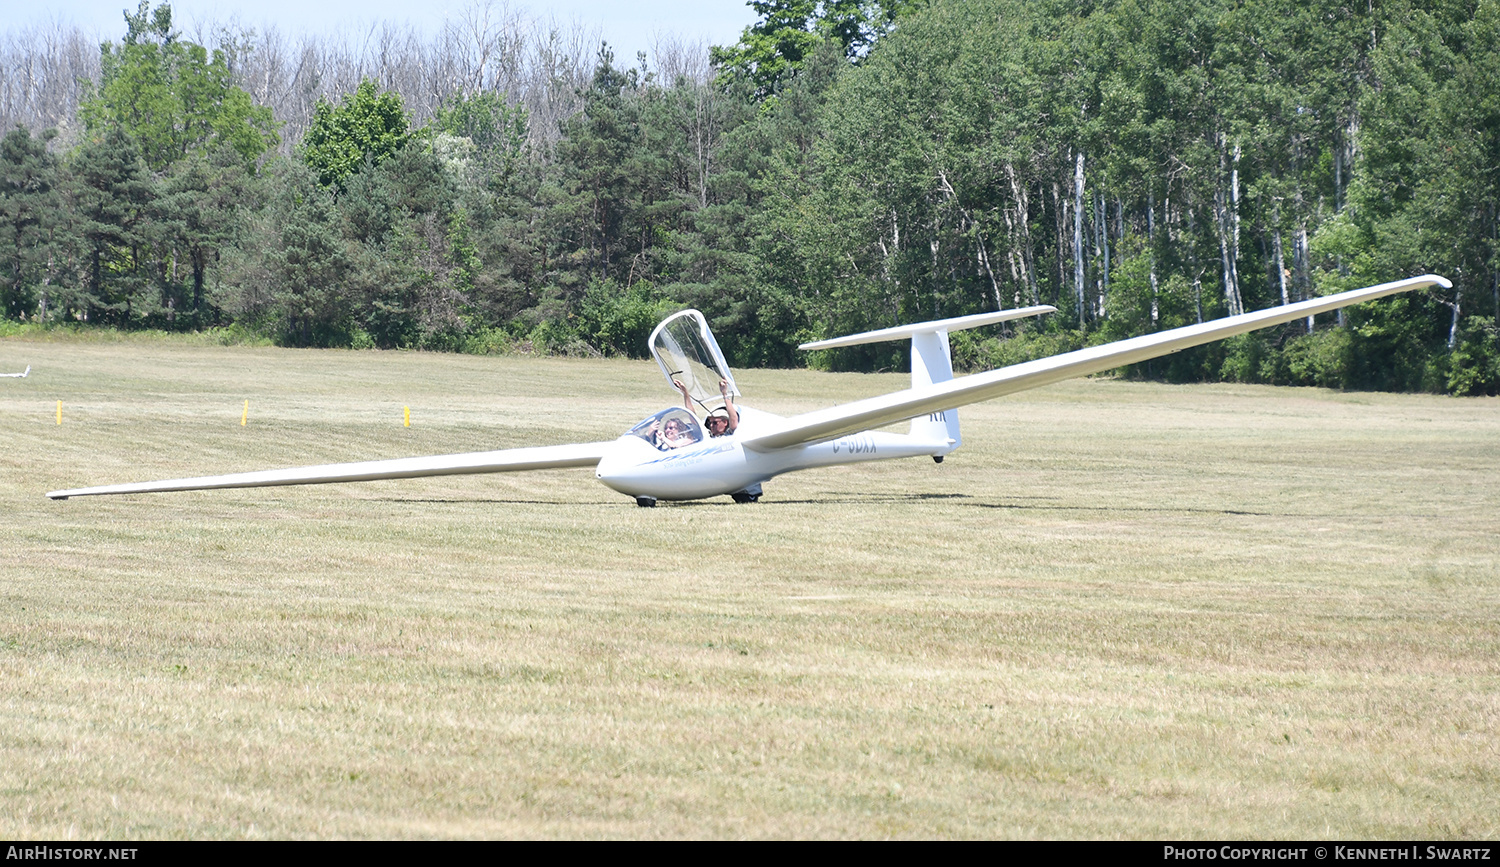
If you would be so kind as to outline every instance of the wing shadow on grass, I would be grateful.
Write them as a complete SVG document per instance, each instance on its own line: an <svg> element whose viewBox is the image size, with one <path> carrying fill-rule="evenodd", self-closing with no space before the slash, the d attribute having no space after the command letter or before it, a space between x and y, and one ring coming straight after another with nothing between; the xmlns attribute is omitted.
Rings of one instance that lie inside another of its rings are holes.
<svg viewBox="0 0 1500 867"><path fill-rule="evenodd" d="M1284 513L1229 509L1196 508L1169 506L1110 506L1069 504L1057 498L1039 497L1008 497L992 499L982 499L966 494L883 494L850 493L841 495L793 500L765 499L761 505L775 504L843 505L853 503L918 504L924 501L945 500L959 507L995 510L1079 512L1120 513L1179 513L1233 515L1267 517L1332 517L1327 515L1292 515Z"/></svg>
<svg viewBox="0 0 1500 867"><path fill-rule="evenodd" d="M550 501L518 498L508 499L490 497L486 498L477 497L423 498L393 496L389 497L368 498L365 502L435 505L461 505L474 504L495 505L566 506L571 507L588 506L634 505L624 498L618 502L613 500L573 501Z"/></svg>
<svg viewBox="0 0 1500 867"><path fill-rule="evenodd" d="M1061 502L1053 498L1003 498L995 500L980 499L966 494L943 493L883 494L851 492L808 498L785 499L768 496L755 505L737 504L722 497L685 501L660 501L659 508L767 508L802 505L830 506L876 504L920 504L925 502L942 501L961 507L998 510L1081 512L1195 513L1275 517L1279 513L1226 509L1077 505ZM370 498L370 502L435 505L576 506L629 506L634 504L626 497L585 501L552 501L516 498L475 497L423 498L394 496ZM1306 515L1301 517L1329 517L1322 515Z"/></svg>
<svg viewBox="0 0 1500 867"><path fill-rule="evenodd" d="M769 495L755 504L739 505L723 497L686 501L660 501L660 508L772 508L797 505L838 506L871 504L914 505L939 501L963 508L1028 512L1133 513L1140 514L1199 514L1256 517L1337 519L1359 519L1367 516L1357 514L1297 513L1227 508L1199 508L1179 506L1111 506L1072 504L1048 497L1011 497L990 499L955 493L923 493L901 494L854 492L834 492L824 496L786 499ZM554 501L514 498L421 498L395 497L370 498L371 502L442 505L552 506L568 507L589 506L634 506L628 497L581 501ZM1408 518L1434 517L1407 514Z"/></svg>

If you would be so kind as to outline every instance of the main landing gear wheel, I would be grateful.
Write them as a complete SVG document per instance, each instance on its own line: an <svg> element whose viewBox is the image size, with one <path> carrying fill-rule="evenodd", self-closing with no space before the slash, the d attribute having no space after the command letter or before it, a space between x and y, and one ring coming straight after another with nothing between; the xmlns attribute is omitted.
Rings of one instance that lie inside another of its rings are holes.
<svg viewBox="0 0 1500 867"><path fill-rule="evenodd" d="M757 502L762 496L762 486L758 483L743 490L731 494L733 502L741 504Z"/></svg>
<svg viewBox="0 0 1500 867"><path fill-rule="evenodd" d="M656 498L645 496L638 496L636 500L637 507L648 508L656 507L657 502Z"/></svg>

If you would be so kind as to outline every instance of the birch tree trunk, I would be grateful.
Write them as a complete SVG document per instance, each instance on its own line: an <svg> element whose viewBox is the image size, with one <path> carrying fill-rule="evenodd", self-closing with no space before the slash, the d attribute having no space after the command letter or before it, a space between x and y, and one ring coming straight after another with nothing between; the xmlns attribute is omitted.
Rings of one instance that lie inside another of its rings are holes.
<svg viewBox="0 0 1500 867"><path fill-rule="evenodd" d="M1238 249L1237 233L1237 166L1233 169L1232 180L1233 189L1227 202L1223 182L1225 173L1228 169L1226 157L1227 140L1221 132L1219 149L1220 165L1219 179L1215 186L1215 220L1220 247L1224 294L1230 315L1236 315L1243 312L1238 285L1236 266Z"/></svg>
<svg viewBox="0 0 1500 867"><path fill-rule="evenodd" d="M711 126L713 119L712 106L708 103L712 98L712 92L708 86L703 84L694 84L694 142L697 159L699 203L699 208L707 208L707 191L709 178L712 173L710 164L713 133Z"/></svg>
<svg viewBox="0 0 1500 867"><path fill-rule="evenodd" d="M1084 282L1085 276L1083 233L1082 221L1083 217L1083 198L1085 179L1084 169L1086 156L1080 151L1076 157L1074 179L1075 183L1073 248L1074 256L1074 282L1080 329L1085 327L1087 319Z"/></svg>
<svg viewBox="0 0 1500 867"><path fill-rule="evenodd" d="M1159 319L1159 288L1156 257L1154 191L1148 193L1148 210L1147 214L1148 234L1148 256L1149 278L1151 289L1150 319L1152 330L1156 329Z"/></svg>
<svg viewBox="0 0 1500 867"><path fill-rule="evenodd" d="M1015 213L1021 239L1020 262L1022 276L1029 290L1032 305L1039 305L1039 292L1034 267L1034 245L1029 229L1029 198L1026 188L1018 183L1013 164L1007 162L1006 171L1015 204Z"/></svg>
<svg viewBox="0 0 1500 867"><path fill-rule="evenodd" d="M1279 285L1282 306L1290 303L1288 288L1287 273L1285 266L1282 240L1280 230L1276 229L1273 235L1273 242L1275 261L1275 267Z"/></svg>
<svg viewBox="0 0 1500 867"><path fill-rule="evenodd" d="M1103 193L1096 189L1093 199L1094 210L1092 222L1096 254L1101 259L1096 271L1096 289L1097 305L1094 312L1096 317L1101 320L1106 317L1106 301L1108 290L1109 253L1107 227L1108 226L1106 206Z"/></svg>
<svg viewBox="0 0 1500 867"><path fill-rule="evenodd" d="M1304 220L1299 225L1294 238L1294 276L1300 301L1311 297L1310 272L1308 249L1308 240L1306 224ZM1314 331L1315 317L1309 315L1306 320L1307 331L1310 335Z"/></svg>
<svg viewBox="0 0 1500 867"><path fill-rule="evenodd" d="M1002 215L1006 222L1007 232L1007 259L1015 289L1013 296L1013 302L1015 306L1020 306L1021 300L1021 287L1024 282L1022 275L1024 266L1022 262L1018 247L1016 226L1012 207L1003 207Z"/></svg>
<svg viewBox="0 0 1500 867"><path fill-rule="evenodd" d="M1197 257L1196 245L1189 241L1189 265L1194 274L1193 285L1197 323L1201 324L1203 320L1202 290L1201 286L1202 270ZM1188 201L1185 205L1188 217L1188 236L1191 240L1195 235L1195 210Z"/></svg>
<svg viewBox="0 0 1500 867"><path fill-rule="evenodd" d="M1231 180L1232 208L1230 214L1232 225L1232 242L1230 264L1230 270L1233 277L1233 313L1240 314L1245 312L1238 272L1238 263L1241 257L1240 241L1241 233L1239 167L1242 151L1238 141L1234 147Z"/></svg>
<svg viewBox="0 0 1500 867"><path fill-rule="evenodd" d="M1060 186L1055 177L1052 184L1052 190L1054 202L1054 211L1055 245L1056 255L1054 255L1056 287L1054 297L1060 298L1067 284L1065 273L1065 252L1067 248L1066 215L1067 208L1066 201L1061 196Z"/></svg>
<svg viewBox="0 0 1500 867"><path fill-rule="evenodd" d="M1447 341L1447 348L1450 352L1456 347L1457 337L1460 322L1461 308L1462 280L1454 280L1454 300L1452 304L1452 314L1449 333Z"/></svg>

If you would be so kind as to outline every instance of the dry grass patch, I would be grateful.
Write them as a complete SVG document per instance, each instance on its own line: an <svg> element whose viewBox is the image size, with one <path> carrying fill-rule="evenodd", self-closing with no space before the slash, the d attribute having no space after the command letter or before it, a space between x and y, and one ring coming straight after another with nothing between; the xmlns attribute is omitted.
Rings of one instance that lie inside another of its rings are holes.
<svg viewBox="0 0 1500 867"><path fill-rule="evenodd" d="M941 466L918 460L807 472L777 479L753 507L720 500L642 510L579 471L47 502L43 491L95 483L607 438L672 398L649 363L0 340L0 359L35 367L31 378L0 383L0 834L15 837L821 836L826 837L1493 837L1500 829L1500 535L1500 401L1224 386L1181 387L1090 379L962 410L967 445ZM789 413L904 387L905 377L746 370L738 379L751 405Z"/></svg>

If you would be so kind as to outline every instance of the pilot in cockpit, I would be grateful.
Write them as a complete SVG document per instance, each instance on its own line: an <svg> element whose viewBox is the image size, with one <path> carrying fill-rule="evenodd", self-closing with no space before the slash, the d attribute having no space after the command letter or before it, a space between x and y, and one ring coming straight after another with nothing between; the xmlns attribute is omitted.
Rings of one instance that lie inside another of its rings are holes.
<svg viewBox="0 0 1500 867"><path fill-rule="evenodd" d="M716 409L705 418L704 423L708 430L710 437L719 437L733 434L738 427L739 417L732 398L728 393L728 381L722 378L719 384L724 403L722 416ZM672 383L682 394L685 406L689 411L693 411L692 401L687 388L681 381L673 378Z"/></svg>
<svg viewBox="0 0 1500 867"><path fill-rule="evenodd" d="M706 418L704 423L708 430L710 437L719 437L733 434L739 425L739 415L734 405L732 397L728 394L728 385L727 380L721 378L720 387L724 402L724 414L720 415L717 410Z"/></svg>

